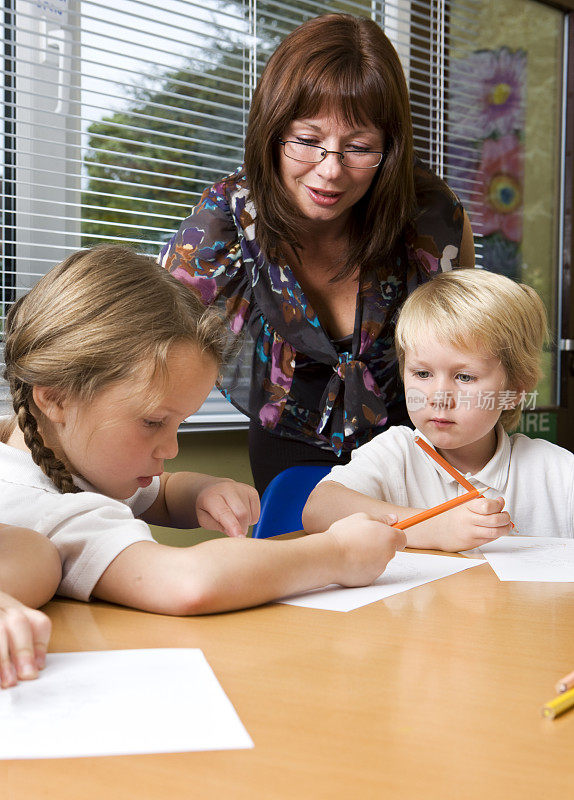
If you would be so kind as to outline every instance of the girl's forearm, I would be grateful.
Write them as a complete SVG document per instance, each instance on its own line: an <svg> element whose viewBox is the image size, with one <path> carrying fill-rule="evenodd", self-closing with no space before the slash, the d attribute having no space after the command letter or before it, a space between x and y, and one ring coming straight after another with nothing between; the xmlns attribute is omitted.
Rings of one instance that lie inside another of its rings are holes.
<svg viewBox="0 0 574 800"><path fill-rule="evenodd" d="M189 548L174 548L147 541L133 544L120 553L106 569L93 591L94 597L158 613L178 615L205 614L258 605L295 593L338 583L349 586L362 586L371 583L382 573L397 549L405 546L405 535L361 514L336 522L325 534L283 541L244 539L214 539Z"/></svg>
<svg viewBox="0 0 574 800"><path fill-rule="evenodd" d="M376 499L346 487L333 481L322 483L313 490L303 510L303 522L306 533L315 533L325 529L335 521L354 513L361 512L367 513L371 518L384 521L390 516L395 515L398 520L406 518L422 510L404 507Z"/></svg>
<svg viewBox="0 0 574 800"><path fill-rule="evenodd" d="M362 494L333 481L322 483L313 490L303 512L303 522L306 533L315 533L325 529L336 520L357 512L367 513L371 518L386 521L392 514L400 521L419 513L425 509L398 505ZM418 549L440 549L441 534L444 528L444 521L442 515L416 525L406 530L407 547Z"/></svg>
<svg viewBox="0 0 574 800"><path fill-rule="evenodd" d="M195 560L197 595L194 599L193 613L209 613L259 605L289 595L321 587L341 579L340 552L328 533L325 537L308 537L286 541L241 539L213 540L204 543L205 547L196 549Z"/></svg>
<svg viewBox="0 0 574 800"><path fill-rule="evenodd" d="M189 548L174 548L151 542L136 543L118 555L101 577L93 592L93 597L153 612L175 615L207 614L259 605L289 594L322 586L337 580L337 549L329 536L282 541L242 539L213 539Z"/></svg>

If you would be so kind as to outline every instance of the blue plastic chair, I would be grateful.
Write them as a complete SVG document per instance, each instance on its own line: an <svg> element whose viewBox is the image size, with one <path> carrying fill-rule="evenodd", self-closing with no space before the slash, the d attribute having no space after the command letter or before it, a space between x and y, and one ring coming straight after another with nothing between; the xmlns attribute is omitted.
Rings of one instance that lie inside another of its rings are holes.
<svg viewBox="0 0 574 800"><path fill-rule="evenodd" d="M261 512L259 522L253 527L252 538L263 538L303 529L302 512L305 504L311 492L316 485L331 469L327 466L315 466L310 465L291 467L276 475L266 488L261 499Z"/></svg>

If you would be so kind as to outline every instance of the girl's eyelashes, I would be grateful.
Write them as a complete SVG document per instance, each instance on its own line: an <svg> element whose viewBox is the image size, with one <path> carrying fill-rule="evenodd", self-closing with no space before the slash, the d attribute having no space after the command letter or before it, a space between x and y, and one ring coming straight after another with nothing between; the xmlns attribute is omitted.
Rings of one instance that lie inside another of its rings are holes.
<svg viewBox="0 0 574 800"><path fill-rule="evenodd" d="M425 379L429 377L431 373L427 370L420 369L418 370L413 370L412 372L413 376L423 379Z"/></svg>
<svg viewBox="0 0 574 800"><path fill-rule="evenodd" d="M465 383L469 383L473 382L477 380L476 376L466 373L458 373L456 377L460 382Z"/></svg>
<svg viewBox="0 0 574 800"><path fill-rule="evenodd" d="M163 424L163 420L159 420L145 419L145 418L142 420L145 427L150 428L158 428L162 426Z"/></svg>

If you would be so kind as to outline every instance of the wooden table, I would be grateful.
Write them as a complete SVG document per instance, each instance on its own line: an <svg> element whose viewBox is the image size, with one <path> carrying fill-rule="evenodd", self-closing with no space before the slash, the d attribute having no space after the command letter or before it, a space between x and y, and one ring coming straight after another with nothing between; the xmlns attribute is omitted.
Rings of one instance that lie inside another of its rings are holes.
<svg viewBox="0 0 574 800"><path fill-rule="evenodd" d="M554 722L541 718L540 706L554 695L555 680L574 668L574 584L501 583L486 564L348 613L326 612L277 604L218 616L185 619L157 616L100 603L86 604L63 600L52 601L47 608L54 624L52 651L172 647L200 647L256 744L253 750L59 760L0 762L0 797L4 800L107 800L204 798L228 800L354 798L493 800L574 798L574 710Z"/></svg>

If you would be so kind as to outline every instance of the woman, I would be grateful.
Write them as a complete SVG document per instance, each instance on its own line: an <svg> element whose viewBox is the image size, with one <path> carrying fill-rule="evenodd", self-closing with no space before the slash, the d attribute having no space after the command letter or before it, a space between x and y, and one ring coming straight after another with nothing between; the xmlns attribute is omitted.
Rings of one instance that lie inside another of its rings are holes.
<svg viewBox="0 0 574 800"><path fill-rule="evenodd" d="M244 168L208 189L162 254L163 265L197 292L206 303L217 303L227 314L240 351L220 377L221 392L250 417L250 456L256 487L261 492L274 475L292 464L346 464L353 449L390 425L406 420L393 345L393 322L400 305L414 288L442 270L475 264L472 233L462 206L446 185L414 158L407 87L398 56L382 30L371 20L338 14L311 19L291 33L271 56L254 94L246 139Z"/></svg>

